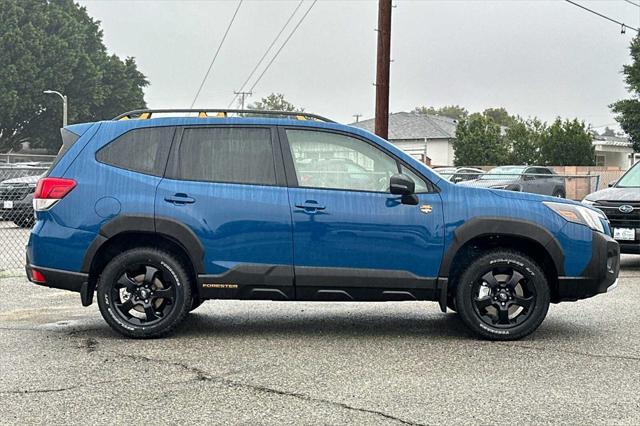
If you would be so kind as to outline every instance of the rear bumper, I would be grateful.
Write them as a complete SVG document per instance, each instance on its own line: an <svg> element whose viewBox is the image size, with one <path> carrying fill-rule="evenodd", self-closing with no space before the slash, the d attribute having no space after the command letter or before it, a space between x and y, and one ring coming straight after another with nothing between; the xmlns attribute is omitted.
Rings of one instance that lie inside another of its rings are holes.
<svg viewBox="0 0 640 426"><path fill-rule="evenodd" d="M594 231L592 241L592 256L590 261L580 277L559 277L558 290L557 298L556 302L565 301L574 301L591 297L606 292L609 288L613 289L618 277L620 265L620 246L615 240L608 236Z"/></svg>
<svg viewBox="0 0 640 426"><path fill-rule="evenodd" d="M36 284L52 288L62 289L75 292L81 292L88 281L88 274L54 269L39 267L33 265L27 264L26 269L27 276L30 281ZM35 269L45 277L45 283L39 282L33 280L33 270Z"/></svg>

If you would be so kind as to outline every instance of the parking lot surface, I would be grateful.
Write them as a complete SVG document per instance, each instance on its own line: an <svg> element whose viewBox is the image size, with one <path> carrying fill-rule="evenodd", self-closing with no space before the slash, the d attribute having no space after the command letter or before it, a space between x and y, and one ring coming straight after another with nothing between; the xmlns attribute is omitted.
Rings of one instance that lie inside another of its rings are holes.
<svg viewBox="0 0 640 426"><path fill-rule="evenodd" d="M116 423L341 424L420 424L499 423L640 424L640 256L624 256L620 285L614 292L576 303L553 305L545 322L533 336L517 342L495 343L472 339L454 313L442 314L435 303L298 303L209 301L192 313L174 336L158 340L129 340L114 334L102 319L95 304L83 309L77 294L34 286L21 277L0 279L0 422L25 424Z"/></svg>

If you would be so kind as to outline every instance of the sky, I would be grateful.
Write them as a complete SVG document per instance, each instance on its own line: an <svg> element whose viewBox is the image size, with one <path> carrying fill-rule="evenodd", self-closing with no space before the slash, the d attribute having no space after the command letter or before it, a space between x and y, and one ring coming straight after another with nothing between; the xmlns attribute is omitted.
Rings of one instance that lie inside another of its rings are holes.
<svg viewBox="0 0 640 426"><path fill-rule="evenodd" d="M629 43L635 32L629 28L622 35L620 26L585 11L562 0L498 1L466 0L395 0L392 18L390 112L408 111L417 106L459 104L473 112L492 107L505 107L510 113L550 121L557 117L581 119L596 128L617 126L608 104L628 96L621 72L623 65L629 63ZM377 0L318 0L256 86L248 102L259 99L273 92L283 93L288 101L309 111L346 123L354 121L353 114L361 114L363 119L373 117L375 108L375 75ZM79 0L92 17L100 21L107 49L121 57L134 56L140 69L151 82L145 93L148 106L154 108L186 108L190 106L238 4L238 0ZM298 0L244 0L194 107L226 108L244 81L298 4ZM633 27L640 27L639 1L609 0L594 1L574 0L579 3ZM305 0L250 84L254 81L314 0Z"/></svg>

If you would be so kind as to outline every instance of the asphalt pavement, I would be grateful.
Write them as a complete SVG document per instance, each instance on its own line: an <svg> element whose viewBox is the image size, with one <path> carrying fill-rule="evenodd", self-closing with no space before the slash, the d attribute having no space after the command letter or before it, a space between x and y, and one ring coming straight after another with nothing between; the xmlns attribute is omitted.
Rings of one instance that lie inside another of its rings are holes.
<svg viewBox="0 0 640 426"><path fill-rule="evenodd" d="M549 424L640 424L640 256L624 256L620 285L614 292L576 303L553 305L545 322L535 334L518 342L496 343L473 339L454 313L442 314L436 303L420 302L382 303L305 303L209 301L192 313L175 335L159 340L130 340L113 333L102 319L96 305L83 309L77 294L34 286L21 277L0 278L0 424L152 423L297 424Z"/></svg>

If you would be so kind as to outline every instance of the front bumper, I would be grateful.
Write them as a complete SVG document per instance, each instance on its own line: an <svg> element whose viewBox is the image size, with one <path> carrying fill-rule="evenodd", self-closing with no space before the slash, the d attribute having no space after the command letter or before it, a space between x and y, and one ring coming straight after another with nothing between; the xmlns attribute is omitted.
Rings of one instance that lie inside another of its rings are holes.
<svg viewBox="0 0 640 426"><path fill-rule="evenodd" d="M594 231L592 241L592 256L590 261L580 276L576 277L559 277L558 282L558 291L554 302L567 301L574 301L591 297L606 292L610 289L615 288L619 272L620 264L620 247L617 241L607 235Z"/></svg>
<svg viewBox="0 0 640 426"><path fill-rule="evenodd" d="M620 245L620 249L621 253L632 254L640 254L640 242L619 242Z"/></svg>

